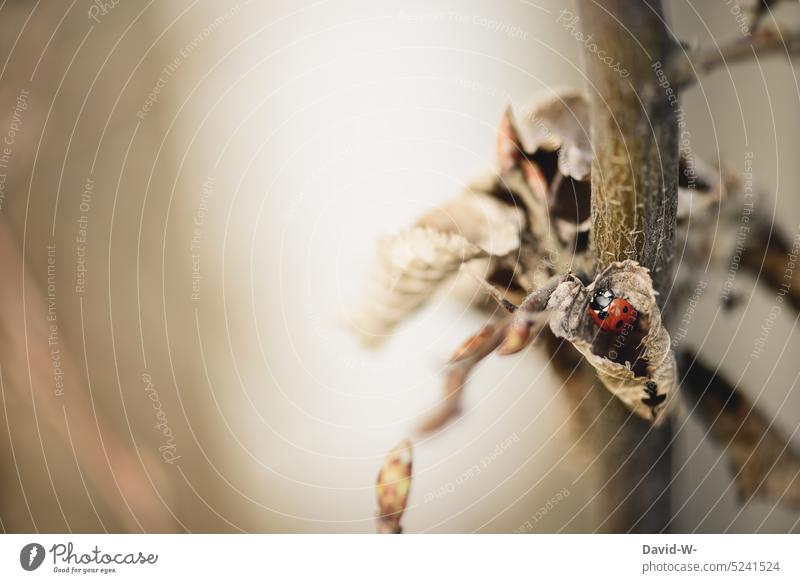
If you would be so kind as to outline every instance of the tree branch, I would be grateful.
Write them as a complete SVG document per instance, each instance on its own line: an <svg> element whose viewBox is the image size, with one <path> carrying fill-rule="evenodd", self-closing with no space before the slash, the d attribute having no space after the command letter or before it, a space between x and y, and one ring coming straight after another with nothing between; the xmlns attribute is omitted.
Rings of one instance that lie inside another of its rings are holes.
<svg viewBox="0 0 800 583"><path fill-rule="evenodd" d="M593 35L593 43L586 43L585 66L588 74L592 148L594 153L592 169L592 248L600 270L618 260L633 259L650 269L656 291L664 289L671 273L676 215L678 163L678 125L669 94L659 86L653 64L666 62L674 44L665 27L660 1L654 0L633 3L620 0L584 0L578 4L585 33ZM602 398L588 399L582 416L594 423L598 450L598 509L603 515L602 529L613 532L657 532L666 528L670 520L670 509L667 492L671 473L669 447L671 430L668 422L656 430L643 420L632 417L620 402L604 403ZM610 67L598 51L618 62L627 75L621 74L619 67ZM636 488L636 496L625 496L632 488Z"/></svg>
<svg viewBox="0 0 800 583"><path fill-rule="evenodd" d="M752 238L747 241L741 255L740 266L754 275L760 283L772 289L776 294L780 294L795 310L800 311L800 270L795 270L791 267L797 254L797 250L792 241L776 226L765 224L755 229Z"/></svg>
<svg viewBox="0 0 800 583"><path fill-rule="evenodd" d="M674 45L665 27L659 1L653 0L634 4L620 0L586 0L580 4L584 22L596 40L597 47L622 65L629 75L624 76L601 60L598 53L588 49L585 56L587 72L591 85L589 93L592 142L594 157L592 169L592 247L601 269L613 262L632 258L651 270L656 290L662 288L669 275L672 261L677 193L678 158L678 130L674 108L666 91L659 87L654 65L666 61Z"/></svg>
<svg viewBox="0 0 800 583"><path fill-rule="evenodd" d="M755 496L763 497L771 503L781 502L795 509L800 508L800 458L792 446L792 440L784 435L767 416L763 413L739 390L706 364L702 363L695 354L685 351L679 357L684 393L694 405L693 411L709 426L712 438L724 447L740 501L745 504Z"/></svg>
<svg viewBox="0 0 800 583"><path fill-rule="evenodd" d="M751 37L742 36L720 45L715 43L699 47L686 53L675 53L670 60L667 70L667 77L674 86L682 88L694 83L700 75L708 73L721 66L775 54L796 55L800 54L800 31L785 33L773 28L759 30Z"/></svg>

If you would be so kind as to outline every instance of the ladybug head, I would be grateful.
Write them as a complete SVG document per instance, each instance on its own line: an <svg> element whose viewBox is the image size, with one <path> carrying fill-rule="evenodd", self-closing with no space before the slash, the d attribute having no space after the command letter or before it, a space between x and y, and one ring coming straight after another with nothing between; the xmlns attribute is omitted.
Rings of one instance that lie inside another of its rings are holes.
<svg viewBox="0 0 800 583"><path fill-rule="evenodd" d="M604 313L615 299L615 295L611 290L605 289L598 289L592 297L590 304L591 309L599 313Z"/></svg>

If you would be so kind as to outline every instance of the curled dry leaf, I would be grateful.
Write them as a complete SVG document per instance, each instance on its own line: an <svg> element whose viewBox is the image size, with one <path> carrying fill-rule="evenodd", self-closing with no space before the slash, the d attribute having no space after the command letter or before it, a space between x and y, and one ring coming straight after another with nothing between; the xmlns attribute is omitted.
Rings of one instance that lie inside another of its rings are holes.
<svg viewBox="0 0 800 583"><path fill-rule="evenodd" d="M561 283L550 296L547 307L551 311L550 328L556 336L569 340L595 370L606 388L621 400L637 415L656 424L664 419L674 401L677 385L676 362L670 347L670 336L663 326L648 270L633 261L616 262L604 270L588 287L575 277ZM595 323L588 312L590 302L596 290L609 290L618 298L623 298L632 304L638 314L637 320L618 334L603 331Z"/></svg>
<svg viewBox="0 0 800 583"><path fill-rule="evenodd" d="M400 522L407 505L411 483L413 458L411 442L404 440L388 453L380 470L376 484L376 493L378 505L378 513L376 517L377 526L379 534L398 534L402 532Z"/></svg>
<svg viewBox="0 0 800 583"><path fill-rule="evenodd" d="M588 180L590 174L592 159L592 152L589 137L589 114L588 101L582 91L571 89L562 89L548 94L535 100L532 106L523 113L522 120L518 130L522 145L526 152L547 151L558 153L558 169L562 175L571 177L578 180Z"/></svg>
<svg viewBox="0 0 800 583"><path fill-rule="evenodd" d="M446 279L464 263L480 257L489 258L488 279L512 293L523 293L542 284L553 275L569 268L586 269L589 232L591 150L588 139L588 106L580 91L562 91L539 99L526 111L518 125L509 108L501 121L497 143L500 172L486 174L471 184L465 193L429 211L419 219L415 229L384 240L380 245L378 261L361 302L348 320L366 345L379 345L404 320L420 308Z"/></svg>
<svg viewBox="0 0 800 583"><path fill-rule="evenodd" d="M366 345L377 345L393 332L397 325L416 311L433 295L444 280L457 272L463 263L482 257L499 257L513 252L520 247L520 234L524 224L524 215L522 210L501 202L491 195L470 189L466 193L431 210L419 220L417 226L396 236L383 239L379 245L378 259L365 291L365 296L350 318L351 324Z"/></svg>
<svg viewBox="0 0 800 583"><path fill-rule="evenodd" d="M457 234L481 248L488 254L499 256L505 255L519 248L521 231L524 225L524 216L521 209L501 203L492 197L480 192L468 191L468 192L437 207L426 213L416 224L420 227L426 227L440 232Z"/></svg>
<svg viewBox="0 0 800 583"><path fill-rule="evenodd" d="M379 244L378 259L368 280L363 300L349 318L349 322L364 344L374 346L379 344L391 334L399 323L408 317L424 304L446 278L457 272L464 262L488 255L481 248L459 235L440 232L430 228L418 227L392 237L384 238Z"/></svg>
<svg viewBox="0 0 800 583"><path fill-rule="evenodd" d="M516 121L510 107L505 113L498 132L497 147L500 169L497 186L493 190L514 201L527 210L528 229L542 253L562 260L557 270L562 271L573 259L582 258L587 247L591 207L591 191L590 176L592 155L588 131L588 105L582 91L564 91L538 98Z"/></svg>

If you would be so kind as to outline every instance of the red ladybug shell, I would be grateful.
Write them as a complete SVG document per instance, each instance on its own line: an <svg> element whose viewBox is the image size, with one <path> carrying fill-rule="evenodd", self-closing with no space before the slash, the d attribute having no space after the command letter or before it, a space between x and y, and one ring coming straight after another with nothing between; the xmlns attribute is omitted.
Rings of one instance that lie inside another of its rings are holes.
<svg viewBox="0 0 800 583"><path fill-rule="evenodd" d="M590 303L587 311L597 325L603 330L609 333L615 334L619 334L624 331L627 326L631 325L636 321L638 314L632 304L623 298L618 298L609 290L598 290Z"/></svg>

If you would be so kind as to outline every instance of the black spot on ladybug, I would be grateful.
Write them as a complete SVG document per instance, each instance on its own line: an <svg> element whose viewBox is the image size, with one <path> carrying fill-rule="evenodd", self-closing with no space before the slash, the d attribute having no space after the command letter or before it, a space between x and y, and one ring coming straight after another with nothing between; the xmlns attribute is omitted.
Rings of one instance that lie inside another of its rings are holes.
<svg viewBox="0 0 800 583"><path fill-rule="evenodd" d="M613 292L607 289L601 289L596 291L589 303L587 310L588 314L603 331L613 334L619 334L635 323L638 315L634 307L626 299L616 297Z"/></svg>

